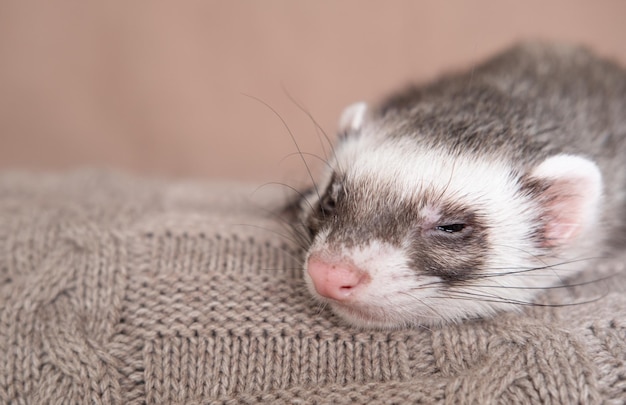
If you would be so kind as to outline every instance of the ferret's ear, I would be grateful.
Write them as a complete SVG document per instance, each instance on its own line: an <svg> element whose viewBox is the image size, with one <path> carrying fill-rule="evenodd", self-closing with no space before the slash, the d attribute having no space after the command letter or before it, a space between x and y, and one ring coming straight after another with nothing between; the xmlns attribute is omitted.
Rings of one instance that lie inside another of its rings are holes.
<svg viewBox="0 0 626 405"><path fill-rule="evenodd" d="M540 203L543 213L544 225L542 242L545 247L557 247L564 246L581 234L585 230L594 225L599 217L603 186L601 172L595 163L585 158L572 155L561 154L548 158L536 167L531 174L531 179L540 189L539 195Z"/></svg>
<svg viewBox="0 0 626 405"><path fill-rule="evenodd" d="M341 138L351 133L358 132L362 128L363 124L366 120L368 113L368 105L364 102L359 102L351 105L344 109L339 122L339 134Z"/></svg>

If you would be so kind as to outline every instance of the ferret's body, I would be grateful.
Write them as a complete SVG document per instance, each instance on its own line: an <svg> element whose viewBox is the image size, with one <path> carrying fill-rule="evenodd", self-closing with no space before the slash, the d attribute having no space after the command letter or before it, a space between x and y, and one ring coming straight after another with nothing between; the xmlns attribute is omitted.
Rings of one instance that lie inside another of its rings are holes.
<svg viewBox="0 0 626 405"><path fill-rule="evenodd" d="M544 288L555 286L574 273L594 266L593 259L626 247L626 73L621 68L578 48L532 44L515 47L467 73L445 77L430 85L412 88L395 95L372 111L362 103L349 108L343 116L341 135L328 169L301 207L301 218L312 238L306 259L305 276L311 292L349 322L361 326L388 327L439 323L489 315L530 302Z"/></svg>

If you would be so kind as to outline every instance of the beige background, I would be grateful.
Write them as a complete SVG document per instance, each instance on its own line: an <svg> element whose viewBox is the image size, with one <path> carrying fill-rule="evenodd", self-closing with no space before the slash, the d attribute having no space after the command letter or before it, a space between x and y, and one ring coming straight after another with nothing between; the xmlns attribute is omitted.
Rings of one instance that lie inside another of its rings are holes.
<svg viewBox="0 0 626 405"><path fill-rule="evenodd" d="M604 55L626 62L626 1L358 1L345 1L95 2L0 1L0 168L62 169L83 166L110 167L157 175L251 180L255 182L306 180L302 162L292 154L296 149L280 120L266 107L241 93L256 96L275 108L287 122L303 151L323 154L315 127L284 93L285 86L331 135L343 107L356 100L374 100L412 80L426 80L441 72L465 66L517 40L527 38L553 39L588 44Z"/></svg>

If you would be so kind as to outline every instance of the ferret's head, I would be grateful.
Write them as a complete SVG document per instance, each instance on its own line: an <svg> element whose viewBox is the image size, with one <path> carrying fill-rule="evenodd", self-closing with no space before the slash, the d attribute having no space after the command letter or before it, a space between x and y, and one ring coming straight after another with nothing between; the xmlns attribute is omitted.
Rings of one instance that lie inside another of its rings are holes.
<svg viewBox="0 0 626 405"><path fill-rule="evenodd" d="M418 134L398 134L381 120L369 116L366 104L360 103L348 108L342 116L340 138L329 166L314 191L302 203L302 219L311 237L311 244L305 259L304 274L310 292L351 324L364 327L394 327L406 325L428 325L490 315L530 302L537 292L560 282L575 265L566 264L587 254L601 202L602 180L597 166L585 158L562 154L546 158L525 171L502 156L488 157L455 152L443 147L425 147Z"/></svg>

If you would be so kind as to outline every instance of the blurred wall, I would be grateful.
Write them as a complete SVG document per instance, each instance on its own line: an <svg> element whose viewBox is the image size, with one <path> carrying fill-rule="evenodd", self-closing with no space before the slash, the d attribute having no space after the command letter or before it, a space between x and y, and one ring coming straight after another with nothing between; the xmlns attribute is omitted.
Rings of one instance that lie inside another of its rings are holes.
<svg viewBox="0 0 626 405"><path fill-rule="evenodd" d="M293 153L296 149L281 121L263 104L242 94L255 96L270 105L286 121L302 150L322 155L321 139L307 116L290 101L283 87L332 135L342 108L353 101L373 101L410 81L424 81L444 71L464 67L517 40L525 38L543 38L587 44L602 54L626 62L626 1L530 1L526 2L474 0L434 1L345 1L86 2L0 1L0 168L62 169L83 166L110 167L151 174L260 181L306 179L303 163Z"/></svg>

